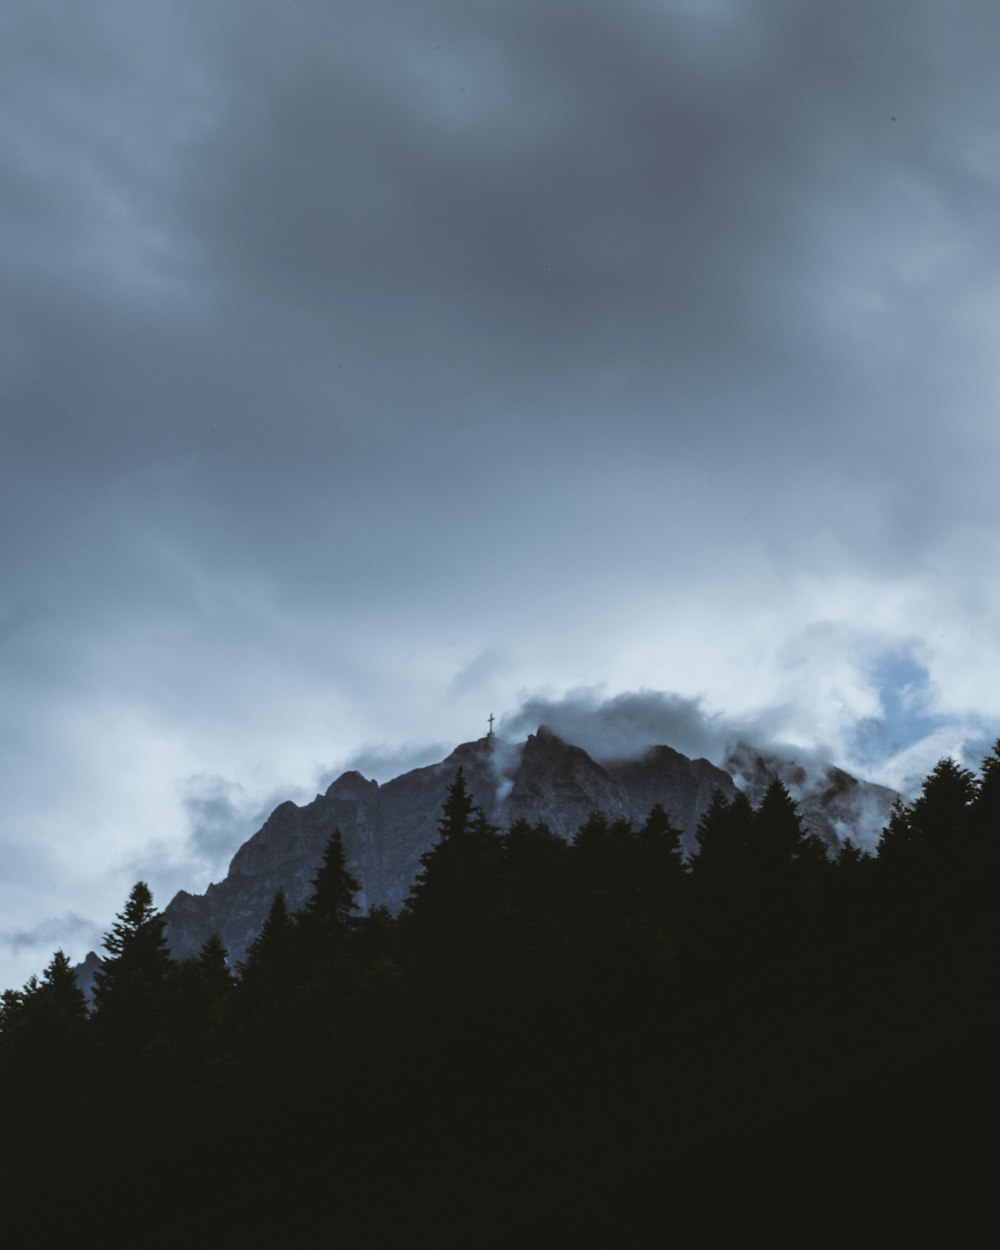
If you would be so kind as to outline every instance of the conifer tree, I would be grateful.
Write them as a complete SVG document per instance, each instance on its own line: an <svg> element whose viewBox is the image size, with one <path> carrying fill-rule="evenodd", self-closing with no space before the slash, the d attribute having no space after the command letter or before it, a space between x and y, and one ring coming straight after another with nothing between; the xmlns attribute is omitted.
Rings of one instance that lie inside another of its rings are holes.
<svg viewBox="0 0 1000 1250"><path fill-rule="evenodd" d="M748 879L748 847L755 815L745 794L739 790L730 800L717 788L708 807L700 819L696 834L697 850L691 859L691 937L688 948L686 972L692 986L698 989L740 975L748 950L746 939L746 917L750 908L751 896Z"/></svg>
<svg viewBox="0 0 1000 1250"><path fill-rule="evenodd" d="M459 767L453 782L448 791L441 817L438 822L439 837L444 841L461 836L469 831L473 822L473 817L476 810L473 798L467 788L463 768Z"/></svg>
<svg viewBox="0 0 1000 1250"><path fill-rule="evenodd" d="M78 984L68 957L60 948L53 955L43 974L36 998L36 1010L45 1022L45 1031L59 1048L75 1047L81 1044L87 1021L86 999Z"/></svg>
<svg viewBox="0 0 1000 1250"><path fill-rule="evenodd" d="M214 999L225 998L233 987L233 978L229 967L227 952L218 934L213 933L205 941L196 958L203 982L209 988L210 996Z"/></svg>
<svg viewBox="0 0 1000 1250"><path fill-rule="evenodd" d="M704 899L720 892L731 894L742 880L745 869L746 847L750 826L753 820L753 811L745 795L740 790L730 802L719 789L715 789L708 807L701 817L696 834L697 850L691 859L691 872L700 897Z"/></svg>
<svg viewBox="0 0 1000 1250"><path fill-rule="evenodd" d="M87 1012L85 999L77 984L68 957L58 949L40 979L32 975L22 992L5 992L2 1025L5 1074L11 1083L10 1091L35 1118L61 1116L79 1093L87 1045Z"/></svg>
<svg viewBox="0 0 1000 1250"><path fill-rule="evenodd" d="M260 1077L260 1071L282 1065L295 1048L297 1035L302 1028L302 1018L307 999L305 988L306 977L300 959L301 945L296 927L288 909L284 891L279 888L273 897L267 918L240 967L234 1010L243 1053L260 1079L270 1082L271 1076Z"/></svg>
<svg viewBox="0 0 1000 1250"><path fill-rule="evenodd" d="M873 857L848 837L843 842L834 861L837 893L842 907L846 906L849 911L856 911L866 898L872 879Z"/></svg>
<svg viewBox="0 0 1000 1250"><path fill-rule="evenodd" d="M968 836L970 824L970 810L976 795L976 784L973 774L948 757L938 763L924 782L920 794L910 808L910 825L915 853L922 862L922 869L927 872L939 871L953 866Z"/></svg>
<svg viewBox="0 0 1000 1250"><path fill-rule="evenodd" d="M359 918L355 916L355 896L361 887L347 869L341 833L338 828L327 842L321 863L313 882L313 892L302 911L295 917L298 965L295 974L302 984L303 1001L300 1008L313 1019L313 1034L321 1047L321 1032L341 1029L357 987L357 961L354 947Z"/></svg>
<svg viewBox="0 0 1000 1250"><path fill-rule="evenodd" d="M463 768L459 768L447 794L438 826L440 838L421 858L421 868L406 904L406 924L421 955L441 969L454 970L477 959L501 890L502 870L499 836L467 789Z"/></svg>
<svg viewBox="0 0 1000 1250"><path fill-rule="evenodd" d="M780 779L774 778L768 787L751 826L748 848L751 869L766 877L786 871L801 846L804 833L795 802Z"/></svg>
<svg viewBox="0 0 1000 1250"><path fill-rule="evenodd" d="M345 947L351 935L356 907L355 898L361 887L347 869L341 833L338 827L327 842L321 863L313 882L313 891L299 918L304 932L328 949Z"/></svg>
<svg viewBox="0 0 1000 1250"><path fill-rule="evenodd" d="M976 842L977 802L981 788L970 771L945 758L939 761L923 783L920 795L906 808L897 801L879 843L878 858L881 879L890 888L916 890L924 897L928 891L935 893L954 878L963 854Z"/></svg>
<svg viewBox="0 0 1000 1250"><path fill-rule="evenodd" d="M279 888L274 894L268 914L259 934L249 947L246 958L240 966L240 985L243 992L258 990L263 993L288 983L296 960L297 946L293 924L283 889Z"/></svg>
<svg viewBox="0 0 1000 1250"><path fill-rule="evenodd" d="M642 893L646 910L659 922L673 923L678 919L688 880L688 874L683 855L680 832L673 824L662 805L655 804L637 835L645 865L640 868Z"/></svg>
<svg viewBox="0 0 1000 1250"><path fill-rule="evenodd" d="M502 839L502 852L504 867L505 906L510 913L530 925L544 918L547 923L556 923L556 918L565 910L566 870L569 849L565 840L552 833L545 823L532 825L521 817L513 823Z"/></svg>
<svg viewBox="0 0 1000 1250"><path fill-rule="evenodd" d="M222 1046L222 1033L234 988L234 981L227 962L226 952L218 935L213 934L206 940L198 954L173 965L169 981L169 1022L171 1035L178 1048L180 1061L199 1079L212 1051Z"/></svg>
<svg viewBox="0 0 1000 1250"><path fill-rule="evenodd" d="M379 905L369 909L366 914L357 918L355 925L355 944L358 960L363 966L384 958L391 958L396 955L398 943L397 920L386 906Z"/></svg>
<svg viewBox="0 0 1000 1250"><path fill-rule="evenodd" d="M595 811L579 829L570 847L568 864L572 895L572 921L569 928L581 979L578 989L590 1008L607 1019L648 997L638 990L638 985L649 985L654 969L663 956L662 930L656 916L650 914L649 876L651 868L648 846L625 819L609 820L601 813Z"/></svg>
<svg viewBox="0 0 1000 1250"><path fill-rule="evenodd" d="M981 884L992 883L995 890L997 874L1000 870L1000 740L983 761L978 785L970 814L970 826L973 845L970 872L980 874Z"/></svg>
<svg viewBox="0 0 1000 1250"><path fill-rule="evenodd" d="M624 818L611 821L602 812L594 811L578 829L571 844L570 869L578 889L589 895L605 900L613 900L612 905L619 911L631 909L637 902L640 891L637 869L643 858L643 848L631 825Z"/></svg>
<svg viewBox="0 0 1000 1250"><path fill-rule="evenodd" d="M893 804L887 823L881 833L877 849L877 859L880 875L883 881L892 882L901 880L907 875L913 854L913 836L908 809L898 797Z"/></svg>
<svg viewBox="0 0 1000 1250"><path fill-rule="evenodd" d="M675 827L661 804L657 803L650 811L645 822L639 831L639 839L662 861L663 870L679 877L683 876L684 868L680 831Z"/></svg>
<svg viewBox="0 0 1000 1250"><path fill-rule="evenodd" d="M154 905L148 885L140 880L133 888L124 908L103 941L108 955L94 979L95 1022L103 1042L119 1060L125 1052L135 1053L153 1040L162 1024L165 996L165 982L171 963L164 935L164 922Z"/></svg>
<svg viewBox="0 0 1000 1250"><path fill-rule="evenodd" d="M533 1009L539 1010L538 996L545 995L544 1007L551 1005L552 994L547 994L544 985L551 983L566 944L567 877L568 845L543 823L532 826L522 818L515 821L501 839L502 883L494 918L496 946L501 955L508 999L535 993ZM540 982L529 989L528 977Z"/></svg>

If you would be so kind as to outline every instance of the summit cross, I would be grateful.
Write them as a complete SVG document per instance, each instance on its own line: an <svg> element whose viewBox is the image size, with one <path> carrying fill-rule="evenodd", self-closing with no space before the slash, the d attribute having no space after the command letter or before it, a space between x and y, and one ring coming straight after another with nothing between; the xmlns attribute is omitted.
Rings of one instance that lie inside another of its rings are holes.
<svg viewBox="0 0 1000 1250"><path fill-rule="evenodd" d="M491 713L488 719L489 723L489 730L488 737L493 737L493 731L494 715Z"/></svg>

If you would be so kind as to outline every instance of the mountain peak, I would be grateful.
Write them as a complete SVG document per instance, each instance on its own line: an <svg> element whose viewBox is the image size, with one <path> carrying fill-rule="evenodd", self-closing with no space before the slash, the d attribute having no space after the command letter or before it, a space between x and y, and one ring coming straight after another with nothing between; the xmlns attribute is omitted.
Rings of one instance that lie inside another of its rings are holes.
<svg viewBox="0 0 1000 1250"><path fill-rule="evenodd" d="M324 797L342 797L346 798L359 792L370 790L371 788L378 789L379 785L377 781L366 778L358 770L350 770L338 776L328 787Z"/></svg>
<svg viewBox="0 0 1000 1250"><path fill-rule="evenodd" d="M409 771L380 785L355 770L345 772L309 805L284 802L234 855L227 877L201 895L180 894L164 909L168 940L177 958L196 953L209 935L217 933L234 961L241 959L262 925L276 890L283 889L292 910L305 904L325 847L334 831L340 829L350 872L363 885L357 901L362 909L381 904L396 912L403 906L424 854L436 842L442 806L459 767L463 769L470 794L491 821L505 828L521 817L533 824L542 823L568 841L594 811L640 826L656 804L662 806L681 833L686 852L692 853L699 821L717 789L730 798L742 787L754 801L754 791L777 774L789 780L806 824L835 847L848 832L859 842L853 821L886 819L894 794L862 783L851 788L847 774L817 770L815 789L803 784L803 767L765 757L748 747L737 748L723 770L704 759L692 760L668 745L655 745L635 759L600 762L541 723L522 745L508 743L492 734L457 746L443 761Z"/></svg>

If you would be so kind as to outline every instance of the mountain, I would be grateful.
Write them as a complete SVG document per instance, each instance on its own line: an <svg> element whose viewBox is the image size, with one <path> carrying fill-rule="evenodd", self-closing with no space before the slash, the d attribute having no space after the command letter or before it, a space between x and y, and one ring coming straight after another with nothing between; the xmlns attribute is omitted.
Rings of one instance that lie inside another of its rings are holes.
<svg viewBox="0 0 1000 1250"><path fill-rule="evenodd" d="M832 765L807 766L793 760L783 760L771 753L763 753L745 744L735 744L727 753L723 766L756 808L774 777L780 779L796 803L804 826L832 847L838 847L848 838L860 846L872 846L886 822L893 802L900 796L889 788L860 780Z"/></svg>
<svg viewBox="0 0 1000 1250"><path fill-rule="evenodd" d="M309 804L283 803L237 852L223 881L210 885L203 896L181 891L164 910L167 938L175 958L195 954L210 934L217 933L234 961L241 960L262 925L275 892L282 887L293 910L306 901L324 847L335 828L342 833L349 869L362 886L358 901L362 910L381 904L396 912L404 903L423 856L435 840L442 804L459 768L463 768L467 786L492 823L505 828L519 818L544 823L567 841L594 810L641 824L655 804L661 804L682 833L686 852L694 851L696 828L716 789L731 798L740 784L756 804L774 775L780 776L801 806L805 824L835 848L860 820L876 831L884 822L896 794L831 768L814 775L798 765L757 754L748 747L736 746L722 769L703 759L692 760L668 746L654 746L637 759L600 763L542 726L519 747L491 735L458 747L442 762L408 772L382 785L354 771L343 774Z"/></svg>

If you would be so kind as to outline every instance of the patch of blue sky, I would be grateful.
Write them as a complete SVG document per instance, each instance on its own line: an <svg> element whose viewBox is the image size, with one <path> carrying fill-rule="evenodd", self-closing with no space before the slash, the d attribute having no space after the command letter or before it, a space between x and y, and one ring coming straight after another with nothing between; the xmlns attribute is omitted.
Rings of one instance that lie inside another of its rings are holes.
<svg viewBox="0 0 1000 1250"><path fill-rule="evenodd" d="M883 762L955 721L952 717L929 711L931 700L930 674L909 648L897 648L881 653L872 670L872 679L879 692L882 716L863 719L854 727L851 753L857 758L873 765Z"/></svg>

